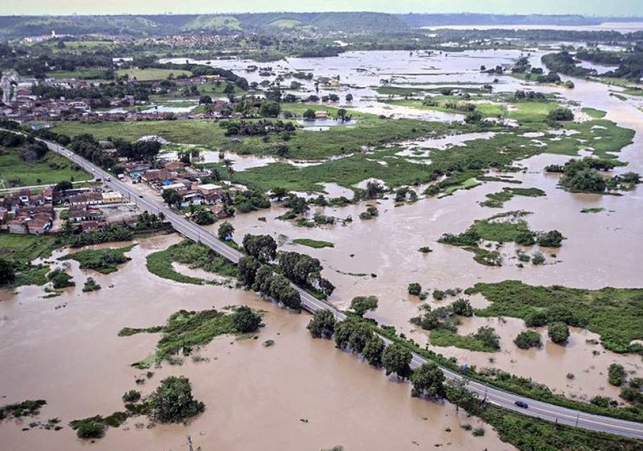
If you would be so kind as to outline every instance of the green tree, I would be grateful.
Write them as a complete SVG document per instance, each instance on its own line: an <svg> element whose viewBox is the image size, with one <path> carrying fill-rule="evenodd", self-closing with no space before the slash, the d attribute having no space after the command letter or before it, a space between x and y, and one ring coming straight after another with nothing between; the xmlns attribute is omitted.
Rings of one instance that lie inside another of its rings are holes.
<svg viewBox="0 0 643 451"><path fill-rule="evenodd" d="M252 287L255 283L256 277L258 270L262 267L261 262L252 256L244 256L239 260L238 267L238 277L240 282L246 287Z"/></svg>
<svg viewBox="0 0 643 451"><path fill-rule="evenodd" d="M385 348L386 347L384 341L379 337L375 335L366 343L366 345L363 350L363 356L366 361L371 365L379 368L382 364L382 355Z"/></svg>
<svg viewBox="0 0 643 451"><path fill-rule="evenodd" d="M556 108L550 111L548 115L548 119L552 121L570 121L574 120L574 115L572 111L568 108L560 107L561 108Z"/></svg>
<svg viewBox="0 0 643 451"><path fill-rule="evenodd" d="M246 234L243 239L243 247L246 253L253 256L263 263L271 261L276 258L276 254L277 244L273 238L269 235L254 235Z"/></svg>
<svg viewBox="0 0 643 451"><path fill-rule="evenodd" d="M151 411L150 416L155 420L162 423L175 423L182 422L203 412L205 408L204 403L194 399L192 394L191 385L188 379L182 376L171 376L162 380L159 387L150 395L149 402Z"/></svg>
<svg viewBox="0 0 643 451"><path fill-rule="evenodd" d="M562 242L565 238L560 232L556 230L552 230L543 234L538 237L538 245L542 247L558 248L562 246Z"/></svg>
<svg viewBox="0 0 643 451"><path fill-rule="evenodd" d="M281 111L281 108L279 103L275 101L269 100L264 100L261 104L259 110L259 114L263 117L278 117Z"/></svg>
<svg viewBox="0 0 643 451"><path fill-rule="evenodd" d="M388 376L393 373L396 373L397 377L401 379L407 379L411 374L410 364L412 360L412 353L402 345L397 343L389 345L383 352L382 357L382 364L385 369L386 375Z"/></svg>
<svg viewBox="0 0 643 451"><path fill-rule="evenodd" d="M235 229L228 221L225 221L219 226L218 231L218 235L219 239L224 240L225 240L229 237L232 237L233 233L234 233Z"/></svg>
<svg viewBox="0 0 643 451"><path fill-rule="evenodd" d="M473 316L473 309L469 301L461 298L455 301L451 306L454 314L460 316L469 317Z"/></svg>
<svg viewBox="0 0 643 451"><path fill-rule="evenodd" d="M460 407L473 414L480 404L477 397L467 389L468 380L465 378L457 380L448 380L445 384L445 393L448 400L456 406L456 413L458 412Z"/></svg>
<svg viewBox="0 0 643 451"><path fill-rule="evenodd" d="M420 284L418 283L410 283L408 287L408 293L411 295L418 296L422 293L422 288Z"/></svg>
<svg viewBox="0 0 643 451"><path fill-rule="evenodd" d="M608 381L611 385L616 386L621 386L625 381L626 377L626 373L623 365L614 363L609 366L608 371Z"/></svg>
<svg viewBox="0 0 643 451"><path fill-rule="evenodd" d="M541 327L546 325L548 321L548 317L547 312L543 311L532 311L526 315L524 320L527 327Z"/></svg>
<svg viewBox="0 0 643 451"><path fill-rule="evenodd" d="M350 93L348 93L345 97L345 98L347 102L351 102L353 99L353 95Z"/></svg>
<svg viewBox="0 0 643 451"><path fill-rule="evenodd" d="M4 258L0 257L0 286L6 285L14 282L16 277L15 269L13 264L8 260Z"/></svg>
<svg viewBox="0 0 643 451"><path fill-rule="evenodd" d="M358 316L362 317L367 311L371 311L377 309L378 305L378 298L375 296L357 296L352 299L351 304L351 308Z"/></svg>
<svg viewBox="0 0 643 451"><path fill-rule="evenodd" d="M248 307L246 306L240 306L234 311L233 316L233 323L234 327L238 332L245 333L255 332L259 328L261 324L261 316Z"/></svg>
<svg viewBox="0 0 643 451"><path fill-rule="evenodd" d="M303 114L304 119L307 120L315 120L316 118L316 114L314 110L312 109L307 109Z"/></svg>
<svg viewBox="0 0 643 451"><path fill-rule="evenodd" d="M446 397L445 385L444 387L445 377L443 371L433 362L427 362L415 370L412 374L410 378L412 385L412 396L417 397L425 395L435 399L440 399Z"/></svg>
<svg viewBox="0 0 643 451"><path fill-rule="evenodd" d="M54 186L54 191L57 192L63 192L65 191L73 188L73 185L71 181L69 181L65 180L58 183Z"/></svg>
<svg viewBox="0 0 643 451"><path fill-rule="evenodd" d="M343 121L346 119L347 111L346 109L342 108L341 108L337 110L337 119Z"/></svg>
<svg viewBox="0 0 643 451"><path fill-rule="evenodd" d="M174 206L178 208L183 200L183 196L173 189L163 190L162 196L163 200L171 207Z"/></svg>
<svg viewBox="0 0 643 451"><path fill-rule="evenodd" d="M270 198L275 199L280 202L283 198L289 196L290 192L285 188L281 187L277 187L272 189L270 194Z"/></svg>
<svg viewBox="0 0 643 451"><path fill-rule="evenodd" d="M553 322L548 325L548 336L554 343L563 345L567 343L570 333L568 326L562 322Z"/></svg>
<svg viewBox="0 0 643 451"><path fill-rule="evenodd" d="M528 349L534 347L540 348L542 346L542 342L540 334L534 331L527 330L519 333L514 340L516 346L521 349Z"/></svg>
<svg viewBox="0 0 643 451"><path fill-rule="evenodd" d="M335 329L336 321L333 313L328 310L317 310L314 314L307 327L308 330L313 338L331 338Z"/></svg>

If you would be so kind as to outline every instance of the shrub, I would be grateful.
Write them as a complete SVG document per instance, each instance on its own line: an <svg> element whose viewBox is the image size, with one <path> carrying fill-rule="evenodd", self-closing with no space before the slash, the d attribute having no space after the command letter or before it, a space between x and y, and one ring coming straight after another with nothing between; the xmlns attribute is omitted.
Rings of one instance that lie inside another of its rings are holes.
<svg viewBox="0 0 643 451"><path fill-rule="evenodd" d="M624 367L622 365L613 363L609 366L608 371L608 381L611 385L616 386L621 386L625 381L626 375Z"/></svg>
<svg viewBox="0 0 643 451"><path fill-rule="evenodd" d="M534 331L527 330L519 333L514 342L518 348L523 349L528 349L534 347L540 348L542 345L541 337L540 334Z"/></svg>
<svg viewBox="0 0 643 451"><path fill-rule="evenodd" d="M131 390L127 392L122 396L123 402L127 403L131 403L139 401L141 399L141 395L140 391L135 390Z"/></svg>
<svg viewBox="0 0 643 451"><path fill-rule="evenodd" d="M473 316L473 309L468 300L462 298L455 301L451 306L454 314L461 316L469 317Z"/></svg>
<svg viewBox="0 0 643 451"><path fill-rule="evenodd" d="M255 332L261 325L261 316L245 305L237 308L233 314L233 324L235 328L238 332L245 333Z"/></svg>
<svg viewBox="0 0 643 451"><path fill-rule="evenodd" d="M411 295L418 296L422 293L422 288L420 284L418 283L410 283L408 287L408 293Z"/></svg>
<svg viewBox="0 0 643 451"><path fill-rule="evenodd" d="M568 326L562 322L551 322L548 327L548 334L550 338L554 343L563 345L567 343L570 333Z"/></svg>

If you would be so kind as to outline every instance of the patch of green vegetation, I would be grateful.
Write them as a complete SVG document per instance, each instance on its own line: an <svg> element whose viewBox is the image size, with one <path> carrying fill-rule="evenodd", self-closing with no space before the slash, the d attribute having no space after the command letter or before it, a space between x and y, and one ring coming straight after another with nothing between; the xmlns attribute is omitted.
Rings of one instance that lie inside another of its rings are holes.
<svg viewBox="0 0 643 451"><path fill-rule="evenodd" d="M555 320L564 322L570 326L583 326L601 336L602 343L605 348L618 353L636 352L643 355L643 346L631 342L643 339L643 289L620 289L608 287L600 290L585 290L554 286L548 287L527 285L517 281L506 281L493 284L479 283L467 290L467 294L482 293L492 304L486 308L478 311L477 315L486 317L505 316L521 318L527 322L534 321L534 316L538 313L544 314L540 324Z"/></svg>
<svg viewBox="0 0 643 451"><path fill-rule="evenodd" d="M565 137L559 141L555 141L541 138L541 140L547 144L546 152L551 153L573 156L577 156L579 150L585 150L589 147L593 148L592 153L599 158L608 159L614 159L618 157L613 153L618 153L624 147L632 143L635 133L633 130L624 128L617 126L614 122L606 120L593 120L580 123L567 123L563 124L563 128L567 130L574 130L580 133Z"/></svg>
<svg viewBox="0 0 643 451"><path fill-rule="evenodd" d="M334 243L323 241L309 239L301 238L299 239L294 239L293 241L294 243L318 249L321 248L331 247L332 248L334 247Z"/></svg>
<svg viewBox="0 0 643 451"><path fill-rule="evenodd" d="M87 249L62 257L58 260L75 260L79 262L81 269L91 269L103 274L109 274L118 271L120 265L127 262L131 259L124 254L128 252L136 245L131 245L122 248L114 249L98 249L100 250Z"/></svg>
<svg viewBox="0 0 643 451"><path fill-rule="evenodd" d="M581 213L599 213L605 211L605 208L600 207L597 207L593 208L583 208L581 211Z"/></svg>
<svg viewBox="0 0 643 451"><path fill-rule="evenodd" d="M58 268L51 271L53 272L48 273L46 277L48 281L52 283L54 289L62 289L75 286L75 282L73 282L72 277L63 270Z"/></svg>
<svg viewBox="0 0 643 451"><path fill-rule="evenodd" d="M91 176L69 160L48 150L42 158L36 160L28 161L23 160L20 155L20 150L9 148L0 151L0 187L44 185L56 184L62 181L81 181L91 179Z"/></svg>
<svg viewBox="0 0 643 451"><path fill-rule="evenodd" d="M482 240L502 243L509 242L521 242L520 238L526 234L532 234L526 221L519 219L531 213L522 211L513 211L493 216L487 219L475 221L470 230L476 233Z"/></svg>
<svg viewBox="0 0 643 451"><path fill-rule="evenodd" d="M283 142L269 138L267 143L260 136L239 138L234 136L225 136L225 129L210 120L157 121L133 122L104 122L89 124L74 122L61 122L56 124L54 131L72 136L84 133L92 133L98 140L112 136L134 141L142 136L157 135L175 143L205 145L214 148L223 148L242 154L275 155L275 144L285 144L288 148L287 157L298 159L321 159L336 155L343 155L361 152L362 146L375 146L415 139L434 133L442 133L453 127L443 123L408 119L380 119L376 116L349 112L357 125L350 127L332 127L324 132L305 130L299 130L287 141ZM294 103L288 110L298 108ZM331 108L323 108L331 113Z"/></svg>
<svg viewBox="0 0 643 451"><path fill-rule="evenodd" d="M235 265L226 259L205 246L185 239L183 242L171 246L166 250L153 253L147 256L147 267L150 272L160 277L179 282L201 285L205 282L203 279L187 276L179 273L173 269L172 262L175 262L188 265L193 269L199 268L205 271L228 277L237 277L237 269Z"/></svg>
<svg viewBox="0 0 643 451"><path fill-rule="evenodd" d="M80 69L73 71L51 71L47 72L47 77L54 79L78 79L95 80L106 79L110 74L110 69L106 68L88 68L86 69Z"/></svg>
<svg viewBox="0 0 643 451"><path fill-rule="evenodd" d="M191 76L193 74L187 70L171 69L148 68L144 69L128 69L116 70L116 75L121 76L128 75L130 79L135 79L139 81L147 81L166 80L171 74L175 77L181 75Z"/></svg>
<svg viewBox="0 0 643 451"><path fill-rule="evenodd" d="M7 287L12 288L16 288L22 286L32 285L41 286L46 284L48 280L47 275L49 272L49 267L45 265L24 265L16 275L16 280Z"/></svg>
<svg viewBox="0 0 643 451"><path fill-rule="evenodd" d="M437 328L430 331L429 340L432 345L443 347L453 346L461 349L465 349L478 352L497 352L499 349L476 337L475 334L464 336L445 328Z"/></svg>
<svg viewBox="0 0 643 451"><path fill-rule="evenodd" d="M585 107L587 108L582 108L582 110L581 111L589 116L594 119L602 119L606 116L606 112L604 111L592 108L589 108Z"/></svg>
<svg viewBox="0 0 643 451"><path fill-rule="evenodd" d="M464 182L454 185L449 186L443 191L443 195L439 197L449 196L457 191L462 190L467 190L472 189L482 184L474 178L467 178Z"/></svg>
<svg viewBox="0 0 643 451"><path fill-rule="evenodd" d="M145 359L148 363L170 360L175 356L181 354L190 355L194 347L202 346L211 342L215 337L226 334L233 334L246 333L247 330L240 331L237 316L243 312L244 317L249 315L242 307L230 313L220 312L214 309L197 312L182 310L170 316L165 326L157 326L143 329L125 328L120 331L118 336L129 336L139 333L163 333L159 341L153 359L149 357ZM145 361L134 364L138 368L146 368ZM256 314L246 307L251 313Z"/></svg>
<svg viewBox="0 0 643 451"><path fill-rule="evenodd" d="M384 87L379 87L374 90L381 95L411 96L421 95L425 90L418 88L398 87L382 86Z"/></svg>
<svg viewBox="0 0 643 451"><path fill-rule="evenodd" d="M102 287L97 283L96 282L93 278L89 277L85 283L83 288L82 291L85 292L92 292L101 290Z"/></svg>
<svg viewBox="0 0 643 451"><path fill-rule="evenodd" d="M499 182L513 184L522 184L522 182L518 180L517 180L505 177L507 176L502 177L485 175L482 175L477 177L478 180L484 182Z"/></svg>
<svg viewBox="0 0 643 451"><path fill-rule="evenodd" d="M20 403L7 405L0 407L0 421L1 421L8 417L16 418L17 419L28 416L36 416L40 414L40 409L48 403L44 400L27 400Z"/></svg>

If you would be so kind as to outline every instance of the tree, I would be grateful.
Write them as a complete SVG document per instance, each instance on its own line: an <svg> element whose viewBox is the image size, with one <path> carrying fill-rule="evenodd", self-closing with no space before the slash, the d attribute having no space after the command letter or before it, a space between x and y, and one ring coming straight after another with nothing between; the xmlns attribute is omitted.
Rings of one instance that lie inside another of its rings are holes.
<svg viewBox="0 0 643 451"><path fill-rule="evenodd" d="M269 197L278 201L280 201L285 197L289 196L290 193L288 189L280 187L277 187L272 189L270 194Z"/></svg>
<svg viewBox="0 0 643 451"><path fill-rule="evenodd" d="M274 260L276 257L277 242L269 235L254 235L246 234L243 239L243 247L245 252L257 258L260 262L265 263Z"/></svg>
<svg viewBox="0 0 643 451"><path fill-rule="evenodd" d="M568 327L565 323L561 322L553 322L548 325L548 335L552 342L562 345L566 344L570 335L570 332Z"/></svg>
<svg viewBox="0 0 643 451"><path fill-rule="evenodd" d="M337 110L337 119L341 120L343 122L345 121L347 113L347 110L342 108L341 108Z"/></svg>
<svg viewBox="0 0 643 451"><path fill-rule="evenodd" d="M375 296L357 296L352 299L351 304L351 308L357 315L361 317L368 311L377 309L378 305L378 298Z"/></svg>
<svg viewBox="0 0 643 451"><path fill-rule="evenodd" d="M74 187L71 181L65 181L67 180L57 183L54 187L54 192L63 192Z"/></svg>
<svg viewBox="0 0 643 451"><path fill-rule="evenodd" d="M542 344L541 337L539 333L530 330L526 330L519 333L514 340L516 346L521 349L529 349L533 347L541 348Z"/></svg>
<svg viewBox="0 0 643 451"><path fill-rule="evenodd" d="M367 182L366 189L366 195L367 199L374 199L379 198L380 194L384 192L384 188L383 187L379 182L371 180Z"/></svg>
<svg viewBox="0 0 643 451"><path fill-rule="evenodd" d="M420 284L418 283L410 283L408 287L408 293L411 295L418 296L422 293L422 288Z"/></svg>
<svg viewBox="0 0 643 451"><path fill-rule="evenodd" d="M315 120L316 118L316 114L314 110L312 109L307 109L303 114L304 119L307 120Z"/></svg>
<svg viewBox="0 0 643 451"><path fill-rule="evenodd" d="M11 283L15 281L16 276L14 266L10 261L4 258L0 257L0 286L6 285Z"/></svg>
<svg viewBox="0 0 643 451"><path fill-rule="evenodd" d="M228 221L225 221L219 226L218 231L218 235L219 239L223 240L227 240L229 236L231 239L235 229Z"/></svg>
<svg viewBox="0 0 643 451"><path fill-rule="evenodd" d="M215 223L217 219L213 212L208 209L204 208L199 208L195 213L191 215L191 219L197 224L202 226L206 225L210 225Z"/></svg>
<svg viewBox="0 0 643 451"><path fill-rule="evenodd" d="M389 346L383 351L382 358L382 364L385 369L386 375L388 376L392 373L396 373L397 377L401 379L407 379L411 374L410 364L412 360L412 353L400 344L394 343Z"/></svg>
<svg viewBox="0 0 643 451"><path fill-rule="evenodd" d="M204 411L205 407L204 403L199 401L194 400L189 379L182 377L171 376L162 380L160 386L150 395L149 402L151 412L150 414L151 418L162 423L176 423L184 421L199 414Z"/></svg>
<svg viewBox="0 0 643 451"><path fill-rule="evenodd" d="M208 95L202 95L199 100L199 104L204 104L208 105L213 103L212 100L212 98Z"/></svg>
<svg viewBox="0 0 643 451"><path fill-rule="evenodd" d="M546 312L542 311L533 311L526 315L524 320L527 327L541 327L546 325L548 321L548 317Z"/></svg>
<svg viewBox="0 0 643 451"><path fill-rule="evenodd" d="M244 256L239 260L238 267L238 276L239 280L244 286L248 287L252 287L255 283L256 276L258 271L261 266L261 262L252 256Z"/></svg>
<svg viewBox="0 0 643 451"><path fill-rule="evenodd" d="M552 230L539 236L537 241L539 246L544 247L557 248L561 247L562 241L566 238L560 232L556 230Z"/></svg>
<svg viewBox="0 0 643 451"><path fill-rule="evenodd" d="M183 200L183 196L173 189L163 190L162 196L163 200L171 207L172 206L179 207Z"/></svg>
<svg viewBox="0 0 643 451"><path fill-rule="evenodd" d="M261 104L259 110L259 114L263 117L278 117L281 111L281 108L279 103L275 101L269 100L264 100Z"/></svg>
<svg viewBox="0 0 643 451"><path fill-rule="evenodd" d="M353 95L350 93L348 93L345 98L347 102L352 102L353 98Z"/></svg>
<svg viewBox="0 0 643 451"><path fill-rule="evenodd" d="M433 362L427 362L415 370L412 374L410 378L412 385L412 396L417 397L425 395L435 399L441 399L445 397L446 393L444 384L445 378L443 371Z"/></svg>
<svg viewBox="0 0 643 451"><path fill-rule="evenodd" d="M452 305L453 313L460 316L469 317L473 316L473 309L469 301L461 298L455 301Z"/></svg>
<svg viewBox="0 0 643 451"><path fill-rule="evenodd" d="M362 352L364 359L371 365L379 368L382 364L382 355L386 347L384 341L379 337L375 335L369 340L368 340Z"/></svg>
<svg viewBox="0 0 643 451"><path fill-rule="evenodd" d="M328 310L317 310L314 314L307 327L308 330L313 338L331 338L335 329L336 321L332 312Z"/></svg>
<svg viewBox="0 0 643 451"><path fill-rule="evenodd" d="M552 110L548 113L548 119L552 121L570 121L574 120L574 115L571 110L567 108L560 107Z"/></svg>
<svg viewBox="0 0 643 451"><path fill-rule="evenodd" d="M233 316L233 323L234 327L238 332L245 333L255 332L259 328L261 324L261 316L248 307L246 306L241 306L234 311Z"/></svg>

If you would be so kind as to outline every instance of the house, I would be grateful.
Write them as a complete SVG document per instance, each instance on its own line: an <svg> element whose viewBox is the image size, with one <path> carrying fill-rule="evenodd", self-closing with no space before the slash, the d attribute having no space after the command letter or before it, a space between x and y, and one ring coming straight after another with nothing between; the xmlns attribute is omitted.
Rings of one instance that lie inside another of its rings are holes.
<svg viewBox="0 0 643 451"><path fill-rule="evenodd" d="M149 184L157 182L161 182L167 180L171 178L171 173L165 169L159 170L149 170L142 174L141 178L145 182Z"/></svg>
<svg viewBox="0 0 643 451"><path fill-rule="evenodd" d="M183 194L187 192L188 190L184 183L168 183L167 184L163 184L162 189L162 191L173 190L177 191L179 194Z"/></svg>
<svg viewBox="0 0 643 451"><path fill-rule="evenodd" d="M74 222L95 221L100 221L104 220L104 216L101 210L96 208L86 207L81 208L70 208L68 216L70 221Z"/></svg>
<svg viewBox="0 0 643 451"><path fill-rule="evenodd" d="M102 230L103 229L107 226L107 222L101 221L90 220L88 221L82 221L80 225L80 226L82 233L88 233Z"/></svg>
<svg viewBox="0 0 643 451"><path fill-rule="evenodd" d="M232 215L228 214L223 205L219 205L211 207L211 210L215 215L218 219L222 219L227 218L231 216Z"/></svg>
<svg viewBox="0 0 643 451"><path fill-rule="evenodd" d="M181 171L185 168L186 164L180 161L172 161L174 162L169 162L164 165L166 166L164 166L166 170L174 172L179 172Z"/></svg>
<svg viewBox="0 0 643 451"><path fill-rule="evenodd" d="M329 117L328 112L323 110L321 110L315 112L315 118L318 119L328 119Z"/></svg>
<svg viewBox="0 0 643 451"><path fill-rule="evenodd" d="M27 232L22 220L14 219L8 223L8 227L9 233L14 234L26 234Z"/></svg>
<svg viewBox="0 0 643 451"><path fill-rule="evenodd" d="M105 204L110 204L119 203L123 201L123 197L121 193L116 191L113 191L109 192L104 192L100 195L102 195L102 203Z"/></svg>
<svg viewBox="0 0 643 451"><path fill-rule="evenodd" d="M191 205L202 205L207 203L203 196L197 192L193 192L187 194L183 196L183 199L181 205L182 208L185 208Z"/></svg>
<svg viewBox="0 0 643 451"><path fill-rule="evenodd" d="M68 197L70 206L76 206L95 205L100 204L104 201L101 193L95 192L89 192Z"/></svg>

